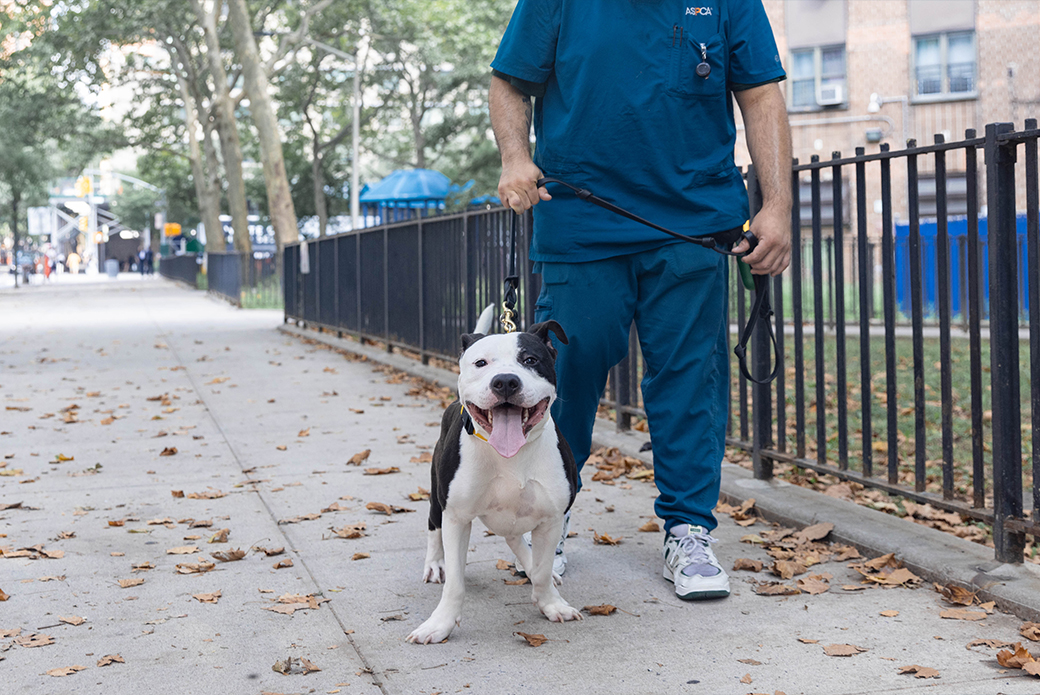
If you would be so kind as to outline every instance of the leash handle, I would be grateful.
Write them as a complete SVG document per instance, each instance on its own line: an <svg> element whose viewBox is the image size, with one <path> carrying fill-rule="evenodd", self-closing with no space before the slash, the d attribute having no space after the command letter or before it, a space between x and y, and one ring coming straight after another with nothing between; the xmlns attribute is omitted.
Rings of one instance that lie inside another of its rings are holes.
<svg viewBox="0 0 1040 695"><path fill-rule="evenodd" d="M738 270L743 284L747 290L752 291L756 289L750 266L738 258L737 263ZM749 242L748 250L743 254L745 256L751 253L756 247L758 243L758 239L750 230L750 222L745 222L741 237Z"/></svg>

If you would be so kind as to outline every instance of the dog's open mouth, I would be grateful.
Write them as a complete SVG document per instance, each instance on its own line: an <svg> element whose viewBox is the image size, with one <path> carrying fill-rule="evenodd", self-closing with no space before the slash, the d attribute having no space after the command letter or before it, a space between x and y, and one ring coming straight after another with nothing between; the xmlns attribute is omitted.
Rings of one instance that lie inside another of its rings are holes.
<svg viewBox="0 0 1040 695"><path fill-rule="evenodd" d="M531 429L543 419L549 403L549 397L532 406L524 407L509 403L503 403L491 409L482 409L468 401L467 408L473 418L483 429L489 433L488 442L498 453L507 458L514 456L524 444Z"/></svg>

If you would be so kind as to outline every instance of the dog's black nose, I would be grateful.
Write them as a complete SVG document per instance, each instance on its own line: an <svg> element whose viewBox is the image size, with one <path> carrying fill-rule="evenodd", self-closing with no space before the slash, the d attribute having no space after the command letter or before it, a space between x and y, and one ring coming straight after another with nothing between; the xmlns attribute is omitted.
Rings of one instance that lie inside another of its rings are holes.
<svg viewBox="0 0 1040 695"><path fill-rule="evenodd" d="M521 380L517 375L506 373L496 375L492 380L490 384L491 391L506 401L521 389Z"/></svg>

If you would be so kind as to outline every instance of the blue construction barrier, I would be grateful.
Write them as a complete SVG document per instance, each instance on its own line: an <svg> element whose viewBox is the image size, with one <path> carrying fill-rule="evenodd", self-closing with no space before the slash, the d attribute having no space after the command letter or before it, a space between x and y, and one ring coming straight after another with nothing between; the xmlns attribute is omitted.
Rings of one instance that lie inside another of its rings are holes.
<svg viewBox="0 0 1040 695"><path fill-rule="evenodd" d="M948 232L950 240L950 273L949 277L951 315L956 316L965 314L968 295L968 274L967 217L951 217L948 221ZM924 317L938 318L937 245L937 222L933 220L920 222ZM897 224L895 234L895 254L896 294L899 311L907 316L911 316L911 297L909 235L909 224ZM1024 319L1028 315L1028 292L1026 216L1021 214L1016 217L1016 228L1019 277L1019 311ZM988 319L989 305L988 219L979 218L980 268L982 272L981 303L982 319Z"/></svg>

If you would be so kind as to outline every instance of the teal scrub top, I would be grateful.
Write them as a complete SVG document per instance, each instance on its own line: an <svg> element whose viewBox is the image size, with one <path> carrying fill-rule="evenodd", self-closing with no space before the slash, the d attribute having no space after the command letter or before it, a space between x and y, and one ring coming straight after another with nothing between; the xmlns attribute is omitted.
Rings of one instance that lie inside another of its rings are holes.
<svg viewBox="0 0 1040 695"><path fill-rule="evenodd" d="M741 226L748 218L747 193L733 157L736 133L731 92L784 79L785 75L768 19L759 0L519 0L492 64L494 72L534 98L535 162L544 174L580 186L658 224L689 235L704 235ZM584 262L647 250L673 241L665 235L580 200L561 186L548 184L554 199L534 207L535 227L530 255L533 261ZM698 76L696 66L704 61L711 67L707 77Z"/></svg>

